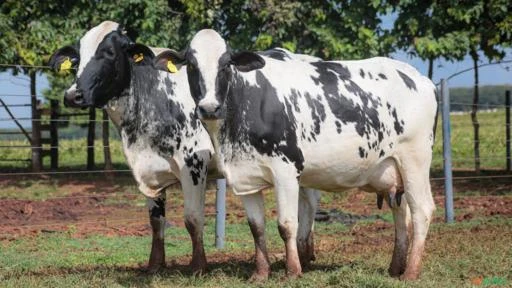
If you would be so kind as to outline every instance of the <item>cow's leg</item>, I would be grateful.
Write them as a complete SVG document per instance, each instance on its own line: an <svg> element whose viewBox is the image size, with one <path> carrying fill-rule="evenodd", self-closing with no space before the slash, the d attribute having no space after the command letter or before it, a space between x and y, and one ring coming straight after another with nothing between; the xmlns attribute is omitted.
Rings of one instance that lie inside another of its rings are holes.
<svg viewBox="0 0 512 288"><path fill-rule="evenodd" d="M405 198L410 208L413 228L412 245L410 254L404 274L399 278L403 280L413 280L418 278L420 272L422 255L424 250L425 242L433 212L435 210L435 206L430 187L429 178L429 166L430 161L425 161L425 159L421 159L417 161L412 161L404 161L403 171L405 191Z"/></svg>
<svg viewBox="0 0 512 288"><path fill-rule="evenodd" d="M314 189L306 188L301 187L299 197L299 211L298 218L299 224L297 236L297 245L300 262L302 267L309 265L310 261L315 261L314 242L314 221L319 199L320 199L320 192Z"/></svg>
<svg viewBox="0 0 512 288"><path fill-rule="evenodd" d="M404 273L406 268L407 260L407 254L409 245L408 236L408 226L410 223L410 211L408 207L407 202L404 198L399 206L395 204L392 209L395 226L395 240L393 254L391 263L388 270L390 276L394 277L398 277Z"/></svg>
<svg viewBox="0 0 512 288"><path fill-rule="evenodd" d="M299 184L295 177L292 178L283 176L282 177L276 176L274 185L275 189L278 214L278 228L281 237L285 243L286 249L286 259L287 275L293 278L301 275L302 271L297 249L298 214L299 190Z"/></svg>
<svg viewBox="0 0 512 288"><path fill-rule="evenodd" d="M263 193L261 191L256 193L241 196L244 207L245 208L248 221L254 239L255 247L255 253L256 269L251 277L251 281L263 281L269 278L268 277L270 272L270 264L267 251L265 237L265 217Z"/></svg>
<svg viewBox="0 0 512 288"><path fill-rule="evenodd" d="M206 180L198 179L195 182L190 176L190 171L184 169L181 174L181 182L184 195L184 211L185 225L192 241L192 258L190 264L191 269L196 273L200 273L205 271L207 265L203 241L204 214Z"/></svg>
<svg viewBox="0 0 512 288"><path fill-rule="evenodd" d="M148 265L148 271L153 273L157 271L165 266L165 258L164 239L166 219L165 218L165 209L166 199L165 190L160 192L160 195L155 198L147 197L147 206L148 206L150 222L152 230L152 244L150 257Z"/></svg>

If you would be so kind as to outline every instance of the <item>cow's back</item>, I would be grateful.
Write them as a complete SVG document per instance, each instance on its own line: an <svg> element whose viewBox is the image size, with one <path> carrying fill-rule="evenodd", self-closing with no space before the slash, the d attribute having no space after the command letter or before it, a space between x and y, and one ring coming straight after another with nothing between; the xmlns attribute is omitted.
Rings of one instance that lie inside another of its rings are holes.
<svg viewBox="0 0 512 288"><path fill-rule="evenodd" d="M280 158L293 164L301 173L301 184L332 191L364 185L373 168L386 159L397 157L397 151L416 148L423 142L426 151L430 149L433 141L432 129L436 110L435 88L431 81L405 63L381 57L355 61L322 61L309 63L302 61L279 61L265 57L266 66L260 70L244 74L245 92L249 91L250 97L241 101L250 103L255 107L241 107L247 110L239 115L253 115L239 120L247 124L250 146L267 148L263 154L257 149L256 157L260 166L275 162L274 158ZM257 101L266 105L256 105ZM320 188L317 183L323 183Z"/></svg>

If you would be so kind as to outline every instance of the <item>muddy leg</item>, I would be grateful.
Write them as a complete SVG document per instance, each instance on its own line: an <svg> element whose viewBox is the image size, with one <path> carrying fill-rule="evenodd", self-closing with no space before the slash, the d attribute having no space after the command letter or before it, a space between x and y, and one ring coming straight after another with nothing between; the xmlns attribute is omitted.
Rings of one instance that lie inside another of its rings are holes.
<svg viewBox="0 0 512 288"><path fill-rule="evenodd" d="M192 241L192 258L190 264L190 266L194 273L201 273L205 271L207 263L204 249L203 238L205 194L205 184L199 184L190 187L185 191L184 189L184 207L185 225ZM183 177L182 179L182 186L183 184Z"/></svg>
<svg viewBox="0 0 512 288"><path fill-rule="evenodd" d="M263 281L267 279L270 273L270 263L267 251L265 237L265 216L263 196L262 191L256 193L247 195L241 196L246 213L249 225L254 239L255 247L255 253L256 269L253 273L250 280L253 281Z"/></svg>
<svg viewBox="0 0 512 288"><path fill-rule="evenodd" d="M166 201L165 190L161 192L159 197L155 198L151 198L147 197L147 205L149 210L149 214L150 222L152 229L152 245L150 257L148 265L148 270L153 273L164 267L165 267L165 255L164 242L165 222L166 224L165 215L165 205Z"/></svg>
<svg viewBox="0 0 512 288"><path fill-rule="evenodd" d="M307 188L300 188L299 201L299 211L298 218L299 224L297 238L297 246L300 262L302 267L309 265L310 261L315 261L314 242L314 220L320 196L320 192L316 190Z"/></svg>
<svg viewBox="0 0 512 288"><path fill-rule="evenodd" d="M435 206L430 187L428 176L428 172L415 174L410 171L408 176L406 174L405 191L405 198L410 208L413 228L412 243L411 251L405 272L400 278L402 280L414 280L418 278L420 272L422 255L424 250L425 242L431 219Z"/></svg>
<svg viewBox="0 0 512 288"><path fill-rule="evenodd" d="M389 267L388 271L391 277L398 277L404 273L406 268L407 260L407 256L409 244L408 235L408 226L410 223L410 212L408 208L407 201L402 200L401 206L395 205L392 209L395 226L395 240L393 253L392 260Z"/></svg>
<svg viewBox="0 0 512 288"><path fill-rule="evenodd" d="M299 189L299 185L295 178L289 179L291 177L275 177L275 191L277 200L278 218L278 228L281 237L285 243L286 249L286 258L287 276L293 278L300 276L302 273L301 265L299 259L297 248L298 215Z"/></svg>

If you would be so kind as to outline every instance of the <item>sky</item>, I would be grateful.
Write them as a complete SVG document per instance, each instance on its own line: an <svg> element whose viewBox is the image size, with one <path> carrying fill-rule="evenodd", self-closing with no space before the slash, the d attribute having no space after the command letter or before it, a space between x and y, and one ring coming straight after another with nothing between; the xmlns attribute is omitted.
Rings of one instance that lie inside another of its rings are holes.
<svg viewBox="0 0 512 288"><path fill-rule="evenodd" d="M25 104L30 103L28 77L23 75L12 76L9 72L0 72L0 97L7 105L12 104ZM501 64L479 68L480 85L512 85L512 69L508 72L506 68L507 64ZM453 63L438 58L434 63L433 83L438 83L441 78L446 78L453 74L473 66L472 61L468 54L463 61ZM416 57L410 57L406 52L401 51L389 55L393 58L410 64L420 71L423 75L427 75L428 71L428 63ZM450 87L472 87L474 82L472 70L452 78L448 83ZM9 116L3 107L0 107L0 129L11 128L15 128L16 126L13 121L6 120ZM26 117L30 117L30 107L11 107L10 109L17 118ZM38 75L36 87L39 95L43 89L48 88L48 82L44 75ZM396 17L395 15L383 16L383 28L387 29L391 28ZM507 49L507 57L503 60L512 60L512 49ZM31 123L28 121L21 121L23 126L29 128ZM486 58L482 55L480 64L486 63ZM7 96L9 95L22 95L20 96ZM512 68L512 63L509 64Z"/></svg>

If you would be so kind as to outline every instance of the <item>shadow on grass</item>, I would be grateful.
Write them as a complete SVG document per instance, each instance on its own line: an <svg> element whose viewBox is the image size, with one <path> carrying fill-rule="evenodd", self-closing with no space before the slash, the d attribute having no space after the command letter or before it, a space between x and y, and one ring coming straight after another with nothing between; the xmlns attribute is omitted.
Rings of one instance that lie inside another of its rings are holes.
<svg viewBox="0 0 512 288"><path fill-rule="evenodd" d="M168 278L172 279L180 278L192 280L214 278L220 274L243 281L248 281L255 267L255 263L250 259L244 260L231 256L229 256L222 260L209 263L207 267L207 271L201 274L194 273L188 264L174 263L170 264L156 273L149 273L145 265L141 266L107 266L99 265L85 266L73 268L47 268L37 271L23 271L23 277L31 276L41 278L52 276L79 276L80 278L97 277L115 279L115 281L124 286L138 286L149 287L155 278ZM334 271L348 265L350 267L351 263L337 264L316 264L312 263L308 267L304 268L304 273L316 271L324 271L322 272ZM281 260L271 263L271 278L277 274L282 276L285 270L285 265L284 261ZM3 275L10 277L18 277L21 275Z"/></svg>

